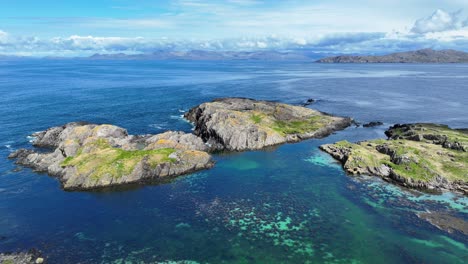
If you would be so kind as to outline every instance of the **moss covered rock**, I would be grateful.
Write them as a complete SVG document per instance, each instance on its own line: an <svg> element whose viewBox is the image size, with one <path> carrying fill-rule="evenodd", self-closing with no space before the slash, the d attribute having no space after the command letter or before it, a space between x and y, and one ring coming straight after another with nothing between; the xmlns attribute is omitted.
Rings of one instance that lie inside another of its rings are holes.
<svg viewBox="0 0 468 264"><path fill-rule="evenodd" d="M11 154L9 158L15 158L17 163L57 177L61 180L64 189L71 190L78 190L91 189L133 183L166 179L170 177L212 167L213 163L210 155L205 151L206 147L202 140L194 135L171 131L162 134L137 136L129 135L125 129L115 126L78 123L70 123L63 126L51 128L43 132L36 133L33 145L42 147L51 148L51 152L37 152L33 150L21 149Z"/></svg>
<svg viewBox="0 0 468 264"><path fill-rule="evenodd" d="M322 145L321 149L325 151L343 163L344 169L351 174L365 174L376 175L408 187L424 189L445 189L459 191L468 195L468 154L466 150L468 135L466 130L451 129L447 126L431 124L408 124L392 126L386 133L388 140L379 139L352 143L343 141L332 144Z"/></svg>

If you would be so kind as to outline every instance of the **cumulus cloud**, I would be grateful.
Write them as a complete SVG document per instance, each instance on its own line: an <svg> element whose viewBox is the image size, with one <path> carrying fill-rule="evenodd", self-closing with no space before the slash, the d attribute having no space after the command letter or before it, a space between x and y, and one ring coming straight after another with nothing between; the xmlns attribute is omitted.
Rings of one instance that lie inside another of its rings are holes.
<svg viewBox="0 0 468 264"><path fill-rule="evenodd" d="M436 32L440 32L452 30L460 29L468 25L468 18L465 22L461 16L461 10L454 12L450 13L440 9L437 9L433 14L428 17L422 18L417 20L411 30L412 33L422 34Z"/></svg>

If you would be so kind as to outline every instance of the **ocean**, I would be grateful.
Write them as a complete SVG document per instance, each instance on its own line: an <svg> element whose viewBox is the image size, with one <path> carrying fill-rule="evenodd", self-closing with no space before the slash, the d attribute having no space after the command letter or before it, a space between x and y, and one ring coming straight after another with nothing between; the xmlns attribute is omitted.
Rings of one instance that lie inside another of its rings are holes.
<svg viewBox="0 0 468 264"><path fill-rule="evenodd" d="M425 211L447 213L468 221L468 198L453 193L431 194L407 190L370 176L351 177L345 174L338 163L317 148L322 144L343 140L356 141L384 137L384 130L395 123L425 122L443 123L456 128L468 128L468 64L437 64L319 64L308 62L234 61L230 62L178 61L125 61L47 60L28 60L0 61L0 252L39 249L51 263L466 263L468 259L468 237L458 232L446 233L417 216ZM61 189L58 180L15 165L7 156L16 149L31 146L29 134L72 121L114 124L125 128L132 134L160 133L169 130L191 131L192 126L182 118L183 113L198 104L218 98L234 96L270 100L299 105L311 97L317 101L308 107L332 114L351 117L361 123L380 120L385 125L372 128L352 127L323 139L313 139L258 151L214 154L216 166L212 169L180 177L166 184L122 188L103 192L66 192Z"/></svg>

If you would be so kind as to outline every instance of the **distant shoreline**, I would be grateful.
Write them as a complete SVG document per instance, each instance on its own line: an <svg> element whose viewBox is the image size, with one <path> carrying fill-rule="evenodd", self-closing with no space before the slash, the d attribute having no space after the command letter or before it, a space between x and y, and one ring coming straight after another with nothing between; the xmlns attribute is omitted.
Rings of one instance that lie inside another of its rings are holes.
<svg viewBox="0 0 468 264"><path fill-rule="evenodd" d="M143 54L127 54L123 53L101 54L95 54L85 57L64 57L56 56L36 57L20 56L0 55L0 60L13 60L36 59L59 60L120 60L125 61L129 60L156 61L172 61L176 60L181 61L272 61L316 63L356 63L360 64L373 63L405 63L426 64L433 63L437 64L456 63L468 63L468 53L462 51L450 50L443 50L421 49L423 50L410 51L395 53L384 55L342 55L318 53L310 51L292 50L294 51L275 51L271 50L261 51L207 51L201 50L179 51L162 50Z"/></svg>

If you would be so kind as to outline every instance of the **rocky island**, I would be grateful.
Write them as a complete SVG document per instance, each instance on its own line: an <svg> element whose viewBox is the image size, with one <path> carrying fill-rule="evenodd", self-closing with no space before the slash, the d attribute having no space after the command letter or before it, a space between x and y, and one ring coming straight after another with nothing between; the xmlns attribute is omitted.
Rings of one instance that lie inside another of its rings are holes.
<svg viewBox="0 0 468 264"><path fill-rule="evenodd" d="M62 126L54 127L34 134L35 139L33 145L39 149L20 149L12 153L9 158L16 159L17 164L32 168L36 171L47 173L60 179L64 190L86 190L124 184L163 180L167 178L209 168L214 164L201 139L191 134L186 134L182 132L168 132L156 135L145 135L139 136L129 135L125 129L111 125L101 125L81 123L69 123ZM52 150L44 152L40 150L47 149Z"/></svg>
<svg viewBox="0 0 468 264"><path fill-rule="evenodd" d="M351 125L351 118L337 117L304 107L268 101L260 101L244 98L221 98L195 107L186 113L185 117L195 125L194 134L202 138L213 150L227 150L232 151L253 150L288 142L295 142L309 138L319 138L327 136L335 131L343 129Z"/></svg>
<svg viewBox="0 0 468 264"><path fill-rule="evenodd" d="M368 56L370 55L356 56L346 55L324 58L317 61L319 63L468 63L468 53L462 51L450 50L444 50L422 49L422 50L403 52L395 53L379 56Z"/></svg>
<svg viewBox="0 0 468 264"><path fill-rule="evenodd" d="M351 174L363 174L380 176L384 179L407 187L428 190L438 190L443 189L461 192L466 195L468 191L468 129L451 129L447 126L432 124L405 124L391 126L385 133L388 136L388 140L381 139L365 141L354 143L343 141L332 144L322 145L321 149L328 153L341 162L345 170Z"/></svg>

